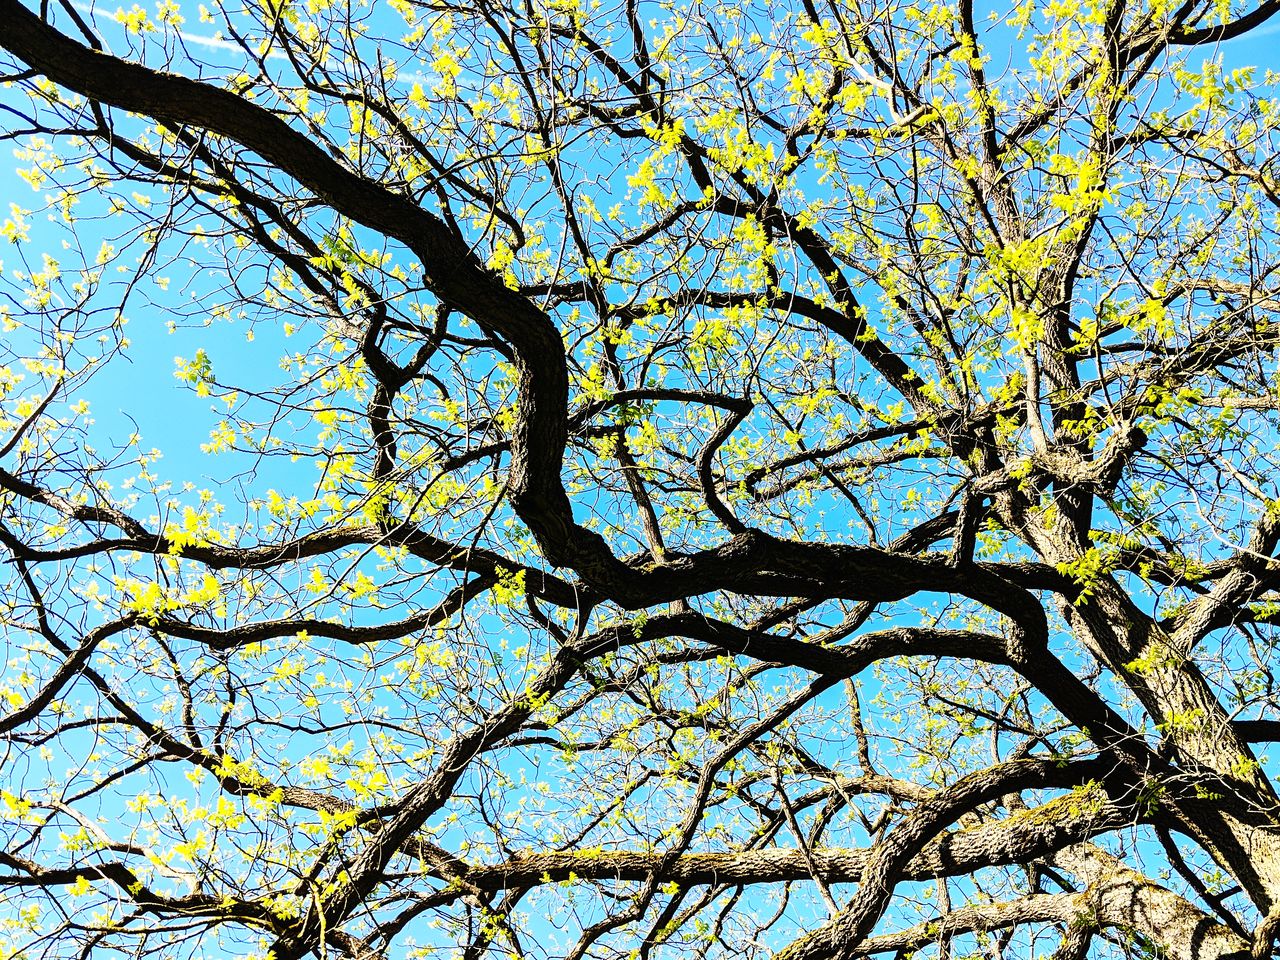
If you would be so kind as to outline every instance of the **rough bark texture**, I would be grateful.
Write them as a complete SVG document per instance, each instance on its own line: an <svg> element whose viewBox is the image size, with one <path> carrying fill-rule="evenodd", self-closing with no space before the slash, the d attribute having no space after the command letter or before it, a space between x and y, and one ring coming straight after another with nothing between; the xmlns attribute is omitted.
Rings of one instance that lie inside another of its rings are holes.
<svg viewBox="0 0 1280 960"><path fill-rule="evenodd" d="M80 273L33 255L22 208L2 228L21 252L0 317L18 331L0 376L0 628L13 633L1 730L16 791L4 790L0 886L66 910L55 923L0 903L0 920L50 956L153 950L170 933L197 954L206 935L283 960L340 953L361 960L399 957L420 934L466 958L543 956L519 916L562 886L592 888L564 957L677 955L824 960L891 952L1038 949L1049 931L1057 960L1079 960L1108 944L1171 960L1264 959L1280 934L1280 795L1255 743L1280 738L1272 658L1280 597L1276 376L1280 110L1247 73L1191 72L1178 52L1249 35L1280 9L1272 0L1224 18L1222 4L1102 4L1087 14L1046 5L989 33L973 11L804 3L766 38L721 37L742 13L692 2L661 38L642 7L396 4L417 32L367 48L377 17L269 3L225 16L226 36L191 40L164 5L150 31L125 10L105 33L79 5L0 0L0 47L9 58L3 129L37 164L24 174L70 222L81 191L162 187L169 208L137 222L137 260L118 266L112 242ZM154 455L118 452L138 473L123 481L68 401L101 368L88 343L119 364L127 345L114 318L175 241L197 277L217 248L243 317L302 314L322 333L285 361L281 387L232 389L203 361L180 361L179 377L229 410L213 434L250 464L216 492L154 483ZM319 464L315 488L278 494L271 461ZM20 766L53 746L78 756L65 785ZM246 73L225 77L194 62L202 41L245 57ZM601 216L591 187L612 182L634 208ZM1006 76L991 78L992 47L1026 31ZM904 884L933 884L936 912L901 894ZM46 156L49 141L84 154L77 164ZM224 519L222 496L240 498L245 520ZM19 367L44 391L21 394Z"/></svg>

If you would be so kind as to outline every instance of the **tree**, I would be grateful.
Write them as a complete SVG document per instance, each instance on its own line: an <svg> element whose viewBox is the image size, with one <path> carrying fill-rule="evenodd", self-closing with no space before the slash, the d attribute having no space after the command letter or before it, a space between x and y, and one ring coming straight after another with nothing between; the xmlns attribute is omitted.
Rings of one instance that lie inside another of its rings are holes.
<svg viewBox="0 0 1280 960"><path fill-rule="evenodd" d="M698 957L851 958L870 954L1270 957L1280 926L1280 798L1263 744L1280 739L1275 647L1280 613L1278 128L1277 76L1239 66L1280 2L1022 1L993 13L921 0L804 0L796 7L598 0L174 3L108 13L70 0L0 0L4 129L31 191L11 193L0 350L0 609L6 646L0 920L5 956ZM181 344L176 387L155 360Z"/></svg>

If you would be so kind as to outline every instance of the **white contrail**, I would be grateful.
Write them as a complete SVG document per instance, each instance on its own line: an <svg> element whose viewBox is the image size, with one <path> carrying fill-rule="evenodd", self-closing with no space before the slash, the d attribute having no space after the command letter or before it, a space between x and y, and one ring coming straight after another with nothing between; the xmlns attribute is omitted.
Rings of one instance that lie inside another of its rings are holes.
<svg viewBox="0 0 1280 960"><path fill-rule="evenodd" d="M178 29L177 34L185 42L202 46L239 52L243 54L242 48L235 42L216 35L197 34ZM73 0L71 6L95 20L99 17L106 17L115 23L115 15L99 8L94 5ZM268 59L282 59L285 55L278 51L273 51L267 54Z"/></svg>

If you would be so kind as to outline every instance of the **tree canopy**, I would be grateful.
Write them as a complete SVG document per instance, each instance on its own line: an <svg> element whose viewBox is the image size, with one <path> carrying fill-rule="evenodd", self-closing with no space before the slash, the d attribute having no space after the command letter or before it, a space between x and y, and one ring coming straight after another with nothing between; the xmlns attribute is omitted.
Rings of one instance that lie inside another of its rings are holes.
<svg viewBox="0 0 1280 960"><path fill-rule="evenodd" d="M1187 960L1272 955L1280 928L1280 795L1266 743L1279 740L1280 340L1280 76L1257 68L1279 0L1023 0L990 8L925 0L825 0L737 5L700 0L161 0L152 7L0 0L0 131L16 158L0 252L0 633L0 953L7 957L730 958L1133 956Z"/></svg>

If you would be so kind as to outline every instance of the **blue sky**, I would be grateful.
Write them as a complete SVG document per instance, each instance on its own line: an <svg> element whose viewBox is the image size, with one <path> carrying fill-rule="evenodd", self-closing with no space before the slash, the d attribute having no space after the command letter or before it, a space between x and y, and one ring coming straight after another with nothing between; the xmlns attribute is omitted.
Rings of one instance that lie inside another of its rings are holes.
<svg viewBox="0 0 1280 960"><path fill-rule="evenodd" d="M125 444L136 430L143 449L155 447L165 452L154 472L175 482L172 495L181 504L198 504L199 490L208 488L231 509L243 498L265 498L270 488L291 492L309 488L319 478L315 463L282 459L267 461L252 477L231 482L240 465L234 460L205 456L200 448L223 415L220 401L200 397L173 376L176 356L191 360L201 348L207 351L217 378L239 385L269 385L284 376L278 368L278 358L318 338L314 327L287 337L282 324L233 316L204 327L201 316L220 298L229 277L205 272L176 261L169 275L169 290L153 289L131 301L126 311L129 321L122 331L133 343L120 360L109 365L74 397L90 401L92 443L104 451L111 443ZM1249 38L1226 45L1224 53L1229 63L1275 64L1274 41L1280 26L1270 25ZM82 244L90 254L121 231L112 215L99 208L100 219L82 218ZM473 639L482 647L505 639L517 645L516 629L494 617L478 621ZM36 217L31 228L35 248L59 249L64 236L61 229ZM7 164L0 166L8 195L25 205L36 205L40 194L12 175ZM205 33L193 32L186 37L199 51L225 55L229 66L237 53ZM358 684L391 672L386 664L351 667L345 672ZM540 766L550 777L564 772L552 758L530 754L529 775ZM294 739L299 753L321 751L326 736ZM5 270L35 271L39 266L22 267L14 256L5 256ZM170 790L194 793L194 788L176 776ZM309 417L300 415L298 429L307 434L315 432ZM357 733L361 748L377 734L373 729ZM798 923L810 922L807 905L794 915ZM869 679L865 692L870 700L878 691L878 683ZM68 753L88 743L87 739L66 741ZM819 707L833 709L838 696L833 692ZM104 36L113 41L112 25L103 17ZM514 759L508 772L518 777L521 760ZM56 757L51 766L54 771L72 758ZM451 704L438 704L440 725ZM333 676L342 676L344 667L324 667ZM108 817L124 816L118 809L103 808ZM918 601L923 607L940 600L925 596ZM281 686L263 691L267 703L274 690L294 688ZM126 275L108 275L117 284L125 282ZM93 214L93 200L85 201L84 212ZM942 675L954 683L955 672L947 669ZM909 729L913 717L908 713L902 725ZM193 491L181 491L184 482L193 483ZM534 936L548 935L544 928L535 928ZM445 837L457 840L457 826ZM290 653L277 651L274 663ZM25 386L38 392L34 379ZM375 708L391 701L378 699ZM288 586L304 589L299 581Z"/></svg>

